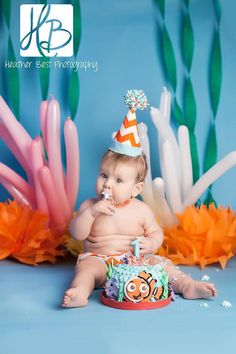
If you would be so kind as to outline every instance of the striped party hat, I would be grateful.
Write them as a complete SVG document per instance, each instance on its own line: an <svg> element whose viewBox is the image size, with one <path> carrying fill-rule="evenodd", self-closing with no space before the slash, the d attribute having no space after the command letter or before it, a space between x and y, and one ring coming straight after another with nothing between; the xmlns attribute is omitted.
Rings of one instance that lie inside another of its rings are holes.
<svg viewBox="0 0 236 354"><path fill-rule="evenodd" d="M112 151L125 155L136 157L142 155L142 150L139 137L137 124L136 117L136 109L142 110L147 107L148 104L146 96L142 90L128 90L126 95L124 99L125 103L129 108L129 110L120 128L113 137L111 145L109 149Z"/></svg>

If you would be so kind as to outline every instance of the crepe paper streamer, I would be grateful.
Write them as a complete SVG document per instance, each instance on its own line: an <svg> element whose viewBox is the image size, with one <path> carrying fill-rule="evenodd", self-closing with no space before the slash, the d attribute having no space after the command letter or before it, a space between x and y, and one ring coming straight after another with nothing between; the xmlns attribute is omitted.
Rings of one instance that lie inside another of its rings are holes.
<svg viewBox="0 0 236 354"><path fill-rule="evenodd" d="M62 248L64 241L64 235L58 236L55 232L48 228L48 217L37 210L35 211L28 207L14 201L9 201L11 202L0 203L0 217L1 239L0 259L3 259L10 256L10 257L18 260L23 263L33 265L43 262L48 261L52 263L56 262L57 257L64 256L65 252Z"/></svg>
<svg viewBox="0 0 236 354"><path fill-rule="evenodd" d="M178 183L178 179L177 172L174 167L175 165L175 156L173 153L172 146L168 140L167 139L163 145L164 160L164 164L166 173L166 183L165 185L167 196L168 201L173 213L178 213L182 212L182 207L181 196Z"/></svg>
<svg viewBox="0 0 236 354"><path fill-rule="evenodd" d="M142 111L143 110L148 106L147 98L143 90L137 90L133 89L135 90L127 90L127 92L125 96L124 97L124 101L127 106L131 109L138 109Z"/></svg>
<svg viewBox="0 0 236 354"><path fill-rule="evenodd" d="M5 179L0 177L0 183L15 200L22 204L27 206L32 207L31 203L29 201L21 192Z"/></svg>
<svg viewBox="0 0 236 354"><path fill-rule="evenodd" d="M134 248L134 256L138 258L140 257L140 246L139 241L140 240L136 239L132 241L131 244Z"/></svg>
<svg viewBox="0 0 236 354"><path fill-rule="evenodd" d="M48 167L44 166L39 171L39 179L43 189L45 195L47 196L47 200L49 209L49 213L53 223L57 228L58 230L62 229L63 230L67 222L63 213L62 208L60 197L55 189L54 182L51 175L50 171Z"/></svg>
<svg viewBox="0 0 236 354"><path fill-rule="evenodd" d="M165 0L154 0L157 5L159 8L162 18L164 19L165 15Z"/></svg>
<svg viewBox="0 0 236 354"><path fill-rule="evenodd" d="M4 15L8 29L10 29L11 12L11 0L2 0L2 11Z"/></svg>
<svg viewBox="0 0 236 354"><path fill-rule="evenodd" d="M163 51L163 57L167 74L174 92L176 92L177 82L176 63L173 47L167 28L166 28L165 24L163 24L162 31Z"/></svg>
<svg viewBox="0 0 236 354"><path fill-rule="evenodd" d="M181 165L181 173L182 177L181 181L182 189L182 198L186 197L186 196L190 190L193 184L192 166L191 155L189 138L189 134L188 130L186 126L180 126L178 130L178 136L179 146Z"/></svg>
<svg viewBox="0 0 236 354"><path fill-rule="evenodd" d="M222 65L221 50L220 37L219 28L218 28L215 34L213 42L212 54L211 55L210 77L210 95L214 119L216 116L219 103L221 90L222 80Z"/></svg>
<svg viewBox="0 0 236 354"><path fill-rule="evenodd" d="M183 27L182 25L183 30L182 41L183 39L182 45L184 62L188 72L190 72L193 57L194 49L194 37L192 25L190 17L188 11L187 11L184 16L183 21ZM188 9L188 4L185 0L185 4Z"/></svg>
<svg viewBox="0 0 236 354"><path fill-rule="evenodd" d="M28 161L28 154L29 148L32 142L32 138L30 136L23 127L17 120L8 106L1 96L0 97L0 120L4 125L11 137L15 142L16 145L26 161Z"/></svg>
<svg viewBox="0 0 236 354"><path fill-rule="evenodd" d="M187 206L195 203L205 190L220 177L230 169L236 165L236 151L233 151L227 155L221 160L218 162L201 177L191 189L184 201L184 206Z"/></svg>
<svg viewBox="0 0 236 354"><path fill-rule="evenodd" d="M42 67L42 65L40 65L39 72L40 84L41 94L42 100L46 100L48 95L50 78L50 67ZM44 56L41 57L37 59L41 61L41 62L45 62L45 58L48 58Z"/></svg>
<svg viewBox="0 0 236 354"><path fill-rule="evenodd" d="M207 150L205 155L204 168L204 172L206 172L208 170L216 163L217 159L217 142L215 125L213 124L210 129L210 133L209 133Z"/></svg>
<svg viewBox="0 0 236 354"><path fill-rule="evenodd" d="M74 57L76 58L79 49L81 38L81 16L80 1L78 0L74 0L73 2L72 0L73 6L73 33L74 41L73 45L74 51Z"/></svg>
<svg viewBox="0 0 236 354"><path fill-rule="evenodd" d="M37 202L37 206L40 211L45 214L49 214L48 206L46 198L39 179L39 171L44 165L42 154L42 150L40 141L35 139L32 143L31 145L30 154L30 158L32 169L34 176L35 187L35 191Z"/></svg>
<svg viewBox="0 0 236 354"><path fill-rule="evenodd" d="M157 108L151 107L151 112L150 110L152 120L158 131L163 141L168 140L170 143L172 147L172 151L174 155L174 165L177 172L177 179L180 187L181 172L180 171L180 157L178 145L174 134L170 126L163 118L161 112Z"/></svg>
<svg viewBox="0 0 236 354"><path fill-rule="evenodd" d="M168 91L166 87L164 87L162 93L161 92L160 105L160 110L164 119L167 123L170 123L171 104L171 95L169 91Z"/></svg>
<svg viewBox="0 0 236 354"><path fill-rule="evenodd" d="M51 175L53 182L54 189L58 197L60 205L60 208L64 216L64 219L68 222L71 217L71 210L66 194L64 182L64 175L61 157L60 129L60 110L58 102L52 98L49 102L48 106L47 115L47 131L48 157L49 161L48 163Z"/></svg>
<svg viewBox="0 0 236 354"><path fill-rule="evenodd" d="M177 220L175 216L171 211L165 198L164 183L163 179L159 177L158 177L153 180L153 187L155 204L155 208L158 219L158 220L161 224L161 226L171 227L172 225L176 224Z"/></svg>
<svg viewBox="0 0 236 354"><path fill-rule="evenodd" d="M223 270L226 265L228 260L234 256L236 247L236 216L234 211L229 208L219 207L217 209L213 203L208 208L202 204L200 208L193 206L187 207L182 214L177 215L179 223L170 228L164 228L164 242L158 253L162 256L169 258L176 264L191 265L195 265L199 264L202 269L207 265L219 262Z"/></svg>
<svg viewBox="0 0 236 354"><path fill-rule="evenodd" d="M11 101L13 109L17 118L18 117L20 116L20 80L19 71L17 67L15 68L8 68L7 71L7 85L9 97ZM11 62L16 62L16 59L12 43L10 36L9 35L8 46L8 60Z"/></svg>
<svg viewBox="0 0 236 354"><path fill-rule="evenodd" d="M33 190L27 182L15 172L10 168L4 164L0 162L0 177L4 178L7 182L13 185L16 189L20 191L23 195L29 202L31 206L35 206L35 200Z"/></svg>
<svg viewBox="0 0 236 354"><path fill-rule="evenodd" d="M70 112L71 119L74 120L78 109L79 98L80 94L80 86L78 73L72 70L70 77L69 87L68 94L68 101Z"/></svg>
<svg viewBox="0 0 236 354"><path fill-rule="evenodd" d="M73 210L76 202L78 192L79 180L79 164L80 166L79 157L79 143L77 129L73 121L69 118L65 121L64 130L64 135L66 151L66 162L67 168L65 181L67 198L70 206L71 210Z"/></svg>
<svg viewBox="0 0 236 354"><path fill-rule="evenodd" d="M221 306L225 308L229 308L233 306L232 305L229 301L225 300L223 302L222 300Z"/></svg>
<svg viewBox="0 0 236 354"><path fill-rule="evenodd" d="M180 125L181 125L185 124L185 120L184 115L181 108L180 107L176 99L176 97L174 97L174 99L172 107L173 116L176 122Z"/></svg>
<svg viewBox="0 0 236 354"><path fill-rule="evenodd" d="M193 180L194 184L199 178L200 174L200 170L198 154L196 138L195 133L190 130L189 129L189 134L190 146L192 162Z"/></svg>
<svg viewBox="0 0 236 354"><path fill-rule="evenodd" d="M221 5L220 0L213 0L214 9L215 13L216 20L218 25L220 25L221 15Z"/></svg>
<svg viewBox="0 0 236 354"><path fill-rule="evenodd" d="M192 79L188 78L185 81L184 93L184 97L185 115L185 120L187 127L188 125L189 130L194 131L196 122L196 103L194 95L194 93L191 80Z"/></svg>

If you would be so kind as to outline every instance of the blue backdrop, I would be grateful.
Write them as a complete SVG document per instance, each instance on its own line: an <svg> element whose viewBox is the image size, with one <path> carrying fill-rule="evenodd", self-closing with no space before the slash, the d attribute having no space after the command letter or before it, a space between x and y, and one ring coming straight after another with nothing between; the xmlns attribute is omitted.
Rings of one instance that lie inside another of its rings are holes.
<svg viewBox="0 0 236 354"><path fill-rule="evenodd" d="M82 34L80 46L76 61L94 62L95 68L86 69L80 68L79 72L80 84L80 93L79 106L75 120L79 132L81 166L80 187L77 205L83 200L94 195L95 190L94 186L100 158L109 145L111 133L118 129L127 110L123 102L123 96L128 88L143 88L151 105L158 106L163 85L169 87L163 72L159 49L158 22L161 16L151 0L112 0L81 0L81 8ZM195 49L192 66L191 75L197 106L197 121L195 130L202 174L202 169L207 137L212 118L208 85L209 57L215 23L212 1L193 0L188 4L195 37ZM236 73L235 67L236 57L235 45L236 41L235 15L236 5L234 0L224 0L222 4L222 15L220 29L223 75L221 95L216 121L216 129L218 148L218 160L236 148L236 121L234 112L236 91L235 81ZM33 137L39 134L39 107L41 100L39 80L37 70L21 69L21 96L20 121ZM178 78L180 85L184 70L180 53L180 24L184 1L168 0L166 4L166 22L176 54ZM234 184L236 177L236 168L234 168L213 185L213 196L219 204L229 205L236 209L236 194ZM60 101L62 112L62 125L69 112L64 99L67 91L66 80L67 70L52 68L49 92ZM8 35L8 30L2 16L1 21L1 38L0 49L1 69L0 92L7 101L5 61ZM32 1L23 1L13 0L10 30L17 60L21 60L19 53L19 14L20 4L33 3ZM148 112L144 112L141 119L148 125L151 148L151 159L153 178L159 175L159 165L157 151L156 132ZM0 141L0 160L20 173L23 173L7 148ZM7 194L0 188L1 200L6 200ZM50 3L61 3L58 1L50 1ZM181 93L177 93L181 102Z"/></svg>

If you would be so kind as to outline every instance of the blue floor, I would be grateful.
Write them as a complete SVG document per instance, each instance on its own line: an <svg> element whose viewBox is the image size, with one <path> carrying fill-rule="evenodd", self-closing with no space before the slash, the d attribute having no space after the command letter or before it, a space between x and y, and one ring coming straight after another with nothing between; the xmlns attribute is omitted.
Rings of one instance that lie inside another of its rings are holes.
<svg viewBox="0 0 236 354"><path fill-rule="evenodd" d="M165 308L146 311L125 311L108 308L100 303L100 289L94 292L87 307L79 309L62 309L59 305L65 289L68 287L73 274L73 261L66 261L52 265L41 265L37 267L26 266L9 260L0 262L0 354L6 354L93 353L110 354L133 353L137 354L156 353L199 353L204 354L210 352L216 354L235 352L236 334L236 258L233 258L223 272L215 266L207 268L203 271L196 267L180 267L196 279L200 279L205 274L209 275L218 288L218 296L213 300L185 300L180 297ZM227 309L220 305L223 300L229 300L233 306ZM204 302L208 304L208 309L200 306Z"/></svg>

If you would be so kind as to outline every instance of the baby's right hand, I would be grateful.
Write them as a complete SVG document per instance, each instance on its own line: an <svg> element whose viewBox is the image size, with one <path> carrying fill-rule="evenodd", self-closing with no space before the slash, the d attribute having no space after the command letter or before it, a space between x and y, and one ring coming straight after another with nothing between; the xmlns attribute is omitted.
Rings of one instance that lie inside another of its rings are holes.
<svg viewBox="0 0 236 354"><path fill-rule="evenodd" d="M113 216L115 215L115 210L113 205L111 201L106 199L103 199L99 201L91 206L91 213L93 217L97 217L99 214L103 214Z"/></svg>

